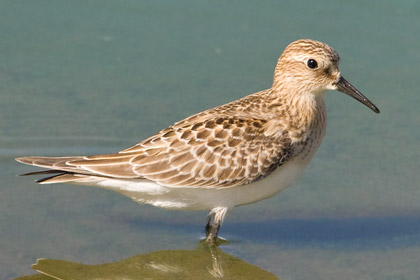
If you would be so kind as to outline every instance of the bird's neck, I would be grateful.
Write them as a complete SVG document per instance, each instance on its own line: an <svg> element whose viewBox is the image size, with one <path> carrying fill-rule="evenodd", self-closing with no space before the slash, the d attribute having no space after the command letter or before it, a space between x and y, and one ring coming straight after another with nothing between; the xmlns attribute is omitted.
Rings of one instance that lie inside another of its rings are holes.
<svg viewBox="0 0 420 280"><path fill-rule="evenodd" d="M265 96L266 101L265 106L270 109L273 114L275 119L282 123L285 127L284 128L290 131L296 131L297 135L304 132L321 126L324 127L326 123L326 114L324 98L324 93L322 92L314 94L309 92L299 91L301 92L295 92L289 88L279 87L274 87L270 89L270 93Z"/></svg>

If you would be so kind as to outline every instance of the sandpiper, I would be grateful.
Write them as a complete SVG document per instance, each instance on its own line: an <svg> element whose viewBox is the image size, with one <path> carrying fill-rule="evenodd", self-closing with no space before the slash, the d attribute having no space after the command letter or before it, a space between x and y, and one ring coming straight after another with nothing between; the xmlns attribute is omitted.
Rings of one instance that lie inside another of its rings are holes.
<svg viewBox="0 0 420 280"><path fill-rule="evenodd" d="M325 43L307 39L300 39L288 45L279 59L274 74L274 80L271 88L250 95L229 103L198 113L176 123L132 147L113 154L86 156L52 157L23 157L15 159L20 162L49 169L28 174L49 174L48 177L38 180L40 184L61 183L71 183L89 185L113 190L123 194L138 202L151 204L162 208L192 210L209 210L206 227L206 239L210 244L216 241L219 229L227 212L233 207L259 201L273 196L286 188L302 173L322 141L326 128L326 111L323 94L328 90L338 90L356 99L378 114L380 110L360 92L342 77L339 71L339 54Z"/></svg>

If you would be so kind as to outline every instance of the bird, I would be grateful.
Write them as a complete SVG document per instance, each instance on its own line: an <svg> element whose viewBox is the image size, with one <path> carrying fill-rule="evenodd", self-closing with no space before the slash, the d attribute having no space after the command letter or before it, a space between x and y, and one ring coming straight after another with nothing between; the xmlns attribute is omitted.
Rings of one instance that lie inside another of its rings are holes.
<svg viewBox="0 0 420 280"><path fill-rule="evenodd" d="M237 206L248 204L272 197L293 183L304 170L320 145L326 131L327 114L324 99L327 90L337 90L350 96L365 105L376 113L380 112L376 106L342 76L339 67L340 58L337 52L326 43L308 39L299 39L289 44L278 59L271 88L254 93L226 104L203 111L179 121L131 147L112 154L84 156L50 157L34 156L15 158L18 162L48 169L22 175L43 175L48 176L36 181L41 184L66 183L94 186L116 191L140 203L150 204L162 208L180 210L208 210L205 228L207 244L215 244L220 240L218 233L228 211Z"/></svg>

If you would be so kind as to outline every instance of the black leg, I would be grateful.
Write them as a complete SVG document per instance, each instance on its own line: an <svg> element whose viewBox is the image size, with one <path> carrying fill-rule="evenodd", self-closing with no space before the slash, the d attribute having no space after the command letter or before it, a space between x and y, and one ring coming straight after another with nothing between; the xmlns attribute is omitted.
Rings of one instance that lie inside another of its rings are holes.
<svg viewBox="0 0 420 280"><path fill-rule="evenodd" d="M207 242L212 245L216 242L221 224L228 209L227 208L217 207L219 208L212 209L209 213L207 217L207 221L205 229L206 233L206 242Z"/></svg>
<svg viewBox="0 0 420 280"><path fill-rule="evenodd" d="M220 228L220 223L215 222L214 216L214 212L213 214L208 216L206 227L206 241L211 244L214 244L217 239L218 232Z"/></svg>

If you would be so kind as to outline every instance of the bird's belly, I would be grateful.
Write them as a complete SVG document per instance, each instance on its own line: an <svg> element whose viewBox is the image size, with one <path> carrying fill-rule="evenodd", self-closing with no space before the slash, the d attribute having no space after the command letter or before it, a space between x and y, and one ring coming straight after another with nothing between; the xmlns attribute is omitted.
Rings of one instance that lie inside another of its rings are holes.
<svg viewBox="0 0 420 280"><path fill-rule="evenodd" d="M309 161L310 160L293 159L275 170L268 176L260 180L250 184L233 187L170 187L162 186L152 182L144 180L133 181L114 179L106 179L96 182L92 185L109 189L116 191L129 197L138 202L150 204L159 207L172 209L195 210L208 210L217 207L224 207L231 208L240 205L256 202L270 197L278 193L287 187L302 173Z"/></svg>
<svg viewBox="0 0 420 280"><path fill-rule="evenodd" d="M290 186L303 172L305 168L309 162L308 160L303 160L295 159L288 162L275 170L268 176L263 179L248 185L241 186L236 188L235 192L234 197L236 197L235 202L235 206L245 204L256 202L273 196L282 191L286 188Z"/></svg>

